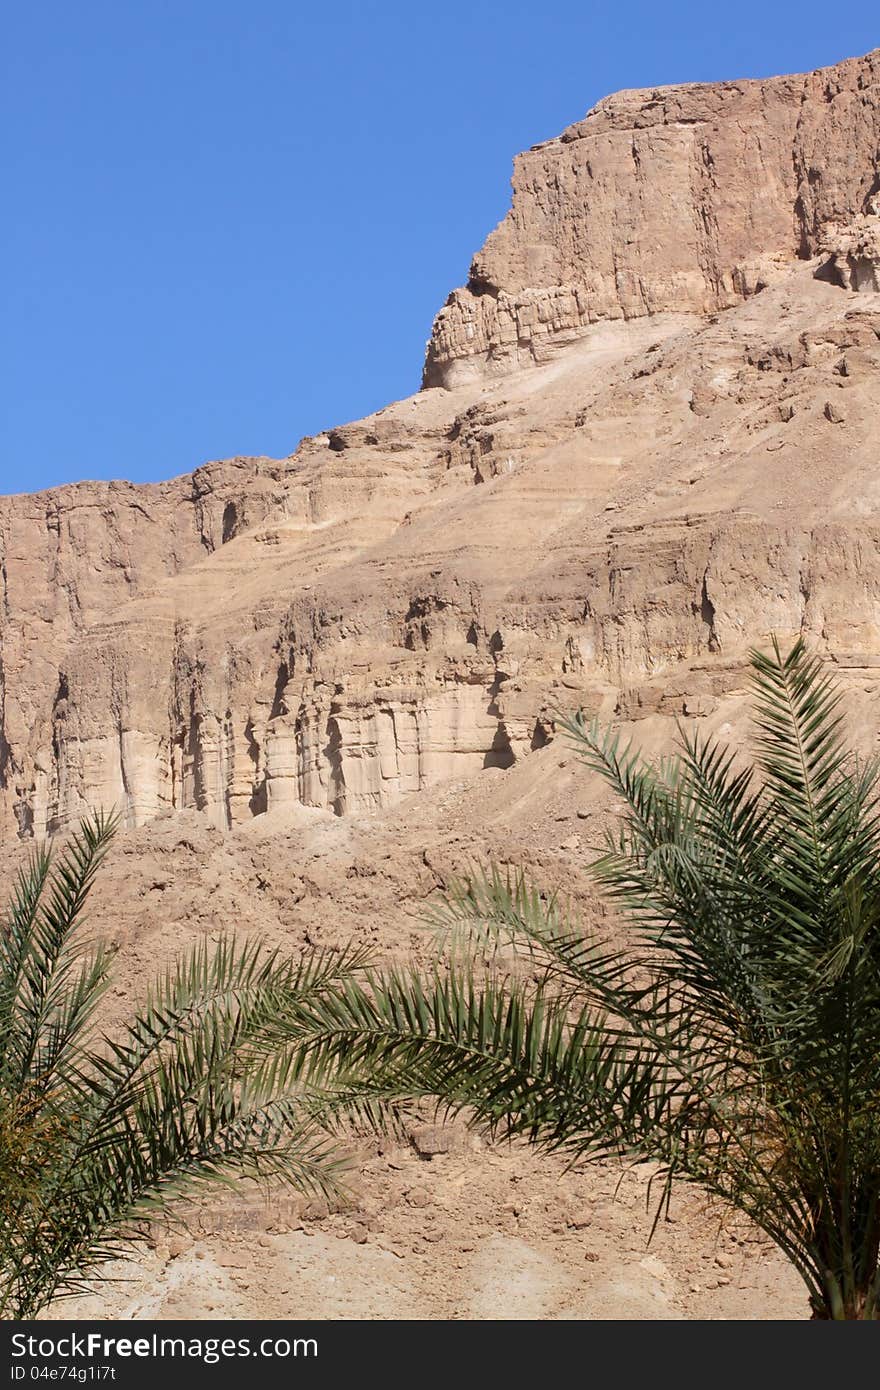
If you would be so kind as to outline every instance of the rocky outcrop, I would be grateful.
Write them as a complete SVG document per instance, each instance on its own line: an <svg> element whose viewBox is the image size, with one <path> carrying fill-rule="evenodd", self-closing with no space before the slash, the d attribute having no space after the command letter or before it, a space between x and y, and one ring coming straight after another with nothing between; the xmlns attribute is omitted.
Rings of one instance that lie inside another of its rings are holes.
<svg viewBox="0 0 880 1390"><path fill-rule="evenodd" d="M856 217L848 224L830 224L824 235L821 250L831 258L820 270L843 288L857 292L880 292L880 195L869 200L869 215Z"/></svg>
<svg viewBox="0 0 880 1390"><path fill-rule="evenodd" d="M31 495L0 498L0 604L2 608L0 662L0 829L16 823L24 834L31 831L47 778L64 784L67 745L60 732L75 720L80 727L92 717L104 737L109 713L125 702L122 691L136 681L134 670L116 658L102 688L100 709L91 701L73 711L69 694L69 668L89 628L206 558L244 526L252 526L281 504L286 465L270 459L238 459L209 465L168 483L138 486L123 482L84 483ZM122 729L116 735L119 775L110 774L106 790L117 792L133 755L136 730ZM139 687L147 705L155 692L152 678L142 669ZM136 638L128 643L135 654L142 650ZM154 811L162 802L148 798ZM78 740L88 748L88 735ZM54 752L53 737L61 740Z"/></svg>
<svg viewBox="0 0 880 1390"><path fill-rule="evenodd" d="M436 318L424 368L425 386L448 386L546 359L600 320L638 317L667 311L704 313L729 307L776 276L781 264L818 253L827 225L863 213L878 188L877 161L880 144L880 52L804 76L621 92L604 100L559 137L532 148L514 161L512 208L473 261L467 287L455 291Z"/></svg>

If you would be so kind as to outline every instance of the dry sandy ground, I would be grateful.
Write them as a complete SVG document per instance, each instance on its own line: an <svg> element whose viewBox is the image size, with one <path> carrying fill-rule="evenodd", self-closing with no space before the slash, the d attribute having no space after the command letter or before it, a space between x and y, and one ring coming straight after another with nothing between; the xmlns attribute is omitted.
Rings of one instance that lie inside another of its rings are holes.
<svg viewBox="0 0 880 1390"><path fill-rule="evenodd" d="M222 1211L199 1213L187 1233L158 1234L133 1264L108 1271L120 1278L91 1297L55 1305L52 1316L129 1318L484 1319L773 1319L806 1317L806 1302L798 1280L778 1256L738 1223L723 1223L692 1194L679 1194L670 1221L662 1223L650 1244L645 1175L630 1171L618 1190L618 1172L563 1173L559 1164L527 1151L475 1153L463 1148L425 1161L412 1149L397 1149L367 1161L363 1173L364 1195L348 1210L330 1214L284 1201L254 1206L228 1201Z"/></svg>

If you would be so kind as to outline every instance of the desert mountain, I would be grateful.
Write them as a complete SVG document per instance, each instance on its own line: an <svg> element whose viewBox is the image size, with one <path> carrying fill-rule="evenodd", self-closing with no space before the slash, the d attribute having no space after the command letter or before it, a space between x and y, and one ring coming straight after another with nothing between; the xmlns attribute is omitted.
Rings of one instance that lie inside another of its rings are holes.
<svg viewBox="0 0 880 1390"><path fill-rule="evenodd" d="M870 662L878 641L877 398L880 362L880 51L807 76L620 93L515 162L513 205L435 321L421 392L366 419L304 440L290 459L218 462L165 485L85 484L0 502L3 623L0 698L0 790L6 834L52 831L93 803L120 804L131 826L191 806L225 827L293 802L347 813L381 807L451 776L514 763L549 736L548 710L561 702L626 711L656 702L703 711L735 678L745 647L770 631L804 631L844 662Z"/></svg>
<svg viewBox="0 0 880 1390"><path fill-rule="evenodd" d="M620 93L515 162L512 207L435 320L419 394L307 440L287 460L232 459L164 484L90 483L0 501L0 822L8 853L98 804L119 806L126 823L99 911L128 951L130 980L192 932L239 922L282 942L368 938L390 951L420 950L419 903L466 854L495 852L580 892L586 830L602 804L554 735L554 713L576 706L635 723L648 743L666 739L674 716L737 732L748 647L801 632L840 667L859 739L876 740L880 665L880 51L808 75ZM419 1149L390 1165L374 1155L364 1168L367 1218L341 1218L340 1234L403 1259L426 1226L457 1242L463 1281L508 1257L484 1241L507 1240L509 1258L581 1261L565 1285L571 1307L601 1285L595 1306L633 1316L699 1314L701 1289L733 1317L773 1292L799 1306L777 1264L742 1256L736 1277L700 1273L712 1243L698 1212L653 1263L631 1254L624 1279L613 1213L593 1231L566 1221L550 1178L531 1178L541 1201L503 1204L499 1185L524 1180L526 1157L499 1174L479 1163L429 1179ZM498 1316L454 1295L437 1303L428 1279L423 1294L438 1315ZM140 1309L177 1307L166 1251L163 1295L146 1292ZM561 1316L552 1294L513 1315ZM355 1302L338 1316L378 1316Z"/></svg>

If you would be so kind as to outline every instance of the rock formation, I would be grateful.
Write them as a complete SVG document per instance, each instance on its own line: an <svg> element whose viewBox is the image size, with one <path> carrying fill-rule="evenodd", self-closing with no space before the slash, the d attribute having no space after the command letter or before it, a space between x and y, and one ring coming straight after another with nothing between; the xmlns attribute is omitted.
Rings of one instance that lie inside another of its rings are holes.
<svg viewBox="0 0 880 1390"><path fill-rule="evenodd" d="M818 251L827 224L865 212L878 191L877 152L880 145L880 50L863 58L804 76L621 92L600 102L583 120L515 160L512 208L473 261L467 287L454 292L435 322L425 367L425 385L451 385L543 360L600 320L627 319L669 311L703 313L734 306L796 258L809 258Z"/></svg>
<svg viewBox="0 0 880 1390"><path fill-rule="evenodd" d="M872 689L880 659L880 486L876 468L880 383L880 51L807 76L621 93L600 103L584 120L517 159L512 207L436 320L419 395L303 442L289 459L211 463L187 478L157 485L89 484L0 501L0 824L6 837L55 831L91 804L118 805L132 827L164 814L195 808L222 829L298 804L348 814L385 807L449 778L513 766L552 738L554 711L576 704L633 719L651 711L708 716L740 682L745 650L770 632L804 632Z"/></svg>

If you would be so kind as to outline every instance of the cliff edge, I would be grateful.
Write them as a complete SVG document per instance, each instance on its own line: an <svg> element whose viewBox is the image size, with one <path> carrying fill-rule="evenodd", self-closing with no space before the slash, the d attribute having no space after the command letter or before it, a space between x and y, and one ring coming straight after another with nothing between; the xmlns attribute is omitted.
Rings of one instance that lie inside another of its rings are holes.
<svg viewBox="0 0 880 1390"><path fill-rule="evenodd" d="M455 290L435 321L424 368L424 386L447 386L543 360L594 322L669 312L708 313L733 306L797 258L808 259L818 252L830 225L867 213L880 186L877 169L880 140L880 49L807 75L621 92L600 102L583 120L515 159L512 208L474 259L466 288Z"/></svg>

